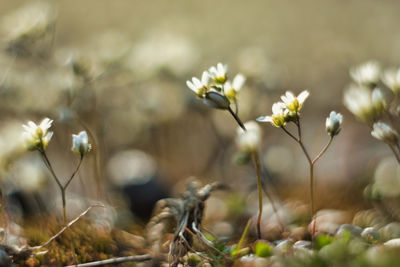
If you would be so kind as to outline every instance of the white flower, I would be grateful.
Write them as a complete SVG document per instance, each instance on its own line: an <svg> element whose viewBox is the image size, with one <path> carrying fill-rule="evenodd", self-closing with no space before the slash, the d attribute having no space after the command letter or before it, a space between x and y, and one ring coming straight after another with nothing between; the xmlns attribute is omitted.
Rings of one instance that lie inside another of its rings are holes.
<svg viewBox="0 0 400 267"><path fill-rule="evenodd" d="M216 67L214 66L210 67L209 70L209 74L214 81L215 82L219 84L223 84L226 82L227 78L227 72L228 68L227 65L223 65L222 63L218 63Z"/></svg>
<svg viewBox="0 0 400 267"><path fill-rule="evenodd" d="M232 82L228 81L224 84L224 93L229 99L234 100L239 92L243 86L246 79L245 76L241 74L237 74L234 78Z"/></svg>
<svg viewBox="0 0 400 267"><path fill-rule="evenodd" d="M382 141L390 145L396 145L398 141L398 134L392 127L387 124L383 122L378 122L373 124L373 131L372 129L371 135L377 139Z"/></svg>
<svg viewBox="0 0 400 267"><path fill-rule="evenodd" d="M274 113L270 116L262 116L256 119L257 121L264 122L269 122L274 126L279 128L285 126L289 113L288 109L287 109L285 104L281 102L278 102L273 104L272 109L272 113Z"/></svg>
<svg viewBox="0 0 400 267"><path fill-rule="evenodd" d="M331 115L326 119L326 129L329 135L333 137L334 136L338 134L341 130L342 121L343 117L340 113L335 113L337 112L333 111L329 114Z"/></svg>
<svg viewBox="0 0 400 267"><path fill-rule="evenodd" d="M376 93L372 93L368 88L352 85L349 89L345 91L344 96L344 103L347 108L357 117L364 122L369 122L373 121L376 116L380 114L383 110L375 108L382 107L382 100L379 92L374 90ZM374 94L374 100L372 99Z"/></svg>
<svg viewBox="0 0 400 267"><path fill-rule="evenodd" d="M400 92L400 68L398 69L390 69L385 71L382 75L382 79L383 83L387 86L392 90L394 94L399 94Z"/></svg>
<svg viewBox="0 0 400 267"><path fill-rule="evenodd" d="M53 134L53 132L48 132L48 130L51 126L53 121L48 118L44 118L39 125L37 125L32 121L28 121L27 125L23 125L23 127L25 131L23 134L27 147L30 150L34 150L36 149L41 150L45 150Z"/></svg>
<svg viewBox="0 0 400 267"><path fill-rule="evenodd" d="M370 61L365 63L351 69L350 71L350 75L355 82L360 85L367 86L373 86L377 84L379 82L380 78L380 67L378 63L374 61Z"/></svg>
<svg viewBox="0 0 400 267"><path fill-rule="evenodd" d="M210 78L208 73L205 71L204 71L201 78L201 82L198 78L194 77L192 79L192 83L191 81L187 81L186 83L189 88L193 91L194 91L196 95L200 97L204 97L204 94L207 92L208 88L209 78Z"/></svg>
<svg viewBox="0 0 400 267"><path fill-rule="evenodd" d="M244 125L247 130L245 131L240 127L237 128L237 143L241 151L248 152L254 152L260 144L261 142L261 130L259 126L256 122L252 121L248 121Z"/></svg>
<svg viewBox="0 0 400 267"><path fill-rule="evenodd" d="M71 150L82 157L86 155L91 149L91 146L88 141L88 136L86 132L87 131L81 131L78 135L72 134L72 146Z"/></svg>
<svg viewBox="0 0 400 267"><path fill-rule="evenodd" d="M296 115L301 109L303 105L303 104L309 95L309 92L306 90L302 92L296 97L292 92L288 91L287 91L285 95L281 96L281 98L283 102L286 106L286 108L290 111L291 115Z"/></svg>

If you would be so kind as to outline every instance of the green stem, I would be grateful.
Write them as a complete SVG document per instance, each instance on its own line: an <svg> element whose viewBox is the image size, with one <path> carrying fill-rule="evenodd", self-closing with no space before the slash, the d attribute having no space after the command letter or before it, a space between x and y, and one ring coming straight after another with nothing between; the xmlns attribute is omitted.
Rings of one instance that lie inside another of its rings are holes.
<svg viewBox="0 0 400 267"><path fill-rule="evenodd" d="M244 230L240 239L237 246L238 250L242 249L243 248L246 237L248 235L248 231L250 227L251 223L251 219L249 219Z"/></svg>

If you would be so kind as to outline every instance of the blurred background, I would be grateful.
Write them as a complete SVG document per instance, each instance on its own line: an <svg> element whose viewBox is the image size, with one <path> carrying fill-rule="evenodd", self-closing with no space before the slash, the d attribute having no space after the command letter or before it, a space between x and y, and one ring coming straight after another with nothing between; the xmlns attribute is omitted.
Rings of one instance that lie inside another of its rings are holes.
<svg viewBox="0 0 400 267"><path fill-rule="evenodd" d="M317 165L315 170L317 209L343 209L352 213L373 205L364 198L364 188L376 179L376 167L382 165L379 175L389 180L389 188L400 179L396 165L389 149L370 136L370 130L345 109L342 103L343 91L350 83L349 68L369 60L377 60L383 68L399 66L400 51L399 10L400 2L392 0L308 1L190 1L86 0L35 1L5 0L0 5L1 34L0 73L0 154L2 169L3 191L17 199L29 197L44 202L40 206L60 205L55 185L38 154L20 152L22 125L29 120L38 122L46 116L54 120L54 136L48 148L48 154L59 176L68 177L79 160L70 152L71 134L87 129L93 150L67 192L68 198L76 200L76 205L68 205L81 211L90 198L128 207L145 220L150 216L151 206L145 198L154 193L154 199L166 196L176 196L183 192L188 177L194 176L204 182L217 181L229 184L231 191L253 201L249 207L256 212L256 197L252 194L256 189L255 173L251 164L238 164L235 156L238 151L235 141L236 124L228 112L212 109L202 103L186 86L186 81L219 62L228 64L230 78L240 72L248 78L239 96L239 114L244 122L271 113L271 107L287 89L297 93L307 89L311 94L304 106L302 114L304 141L312 155L316 155L328 140L324 121L332 109L344 114L343 129L330 149ZM259 150L265 172L265 187L270 186L282 201L299 200L308 203L308 164L298 145L280 130L268 124L260 124L263 131L263 142ZM20 201L15 210L35 210L31 201Z"/></svg>

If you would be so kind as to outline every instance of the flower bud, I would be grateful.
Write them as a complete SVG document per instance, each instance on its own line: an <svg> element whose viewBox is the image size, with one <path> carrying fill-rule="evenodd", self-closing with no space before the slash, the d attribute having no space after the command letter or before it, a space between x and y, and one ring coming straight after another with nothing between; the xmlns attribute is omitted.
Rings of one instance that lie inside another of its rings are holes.
<svg viewBox="0 0 400 267"><path fill-rule="evenodd" d="M86 132L87 131L82 131L77 135L72 134L72 146L71 150L78 155L79 155L82 157L86 155L91 149L91 145L88 142L88 136Z"/></svg>
<svg viewBox="0 0 400 267"><path fill-rule="evenodd" d="M214 108L219 109L228 109L230 105L230 101L229 100L226 96L214 91L210 91L205 94L205 98L203 100L204 103Z"/></svg>
<svg viewBox="0 0 400 267"><path fill-rule="evenodd" d="M330 115L326 120L326 130L331 137L332 137L338 134L341 130L343 116L339 113L337 113L334 111L333 110L330 114Z"/></svg>

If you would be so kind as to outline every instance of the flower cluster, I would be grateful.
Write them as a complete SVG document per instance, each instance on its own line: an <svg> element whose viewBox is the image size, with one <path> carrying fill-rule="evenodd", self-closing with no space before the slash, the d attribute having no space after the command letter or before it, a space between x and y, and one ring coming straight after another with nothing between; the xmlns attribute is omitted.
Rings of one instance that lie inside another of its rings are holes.
<svg viewBox="0 0 400 267"><path fill-rule="evenodd" d="M44 118L39 125L30 120L26 125L23 125L24 130L23 135L27 149L31 151L37 150L41 152L44 152L48 145L53 135L53 132L49 130L53 122L54 121L48 118ZM86 131L82 131L77 135L72 134L72 151L82 157L86 155L91 149L91 146L88 141L88 136Z"/></svg>
<svg viewBox="0 0 400 267"><path fill-rule="evenodd" d="M208 71L204 71L200 79L193 77L191 81L190 80L186 82L187 86L200 98L202 98L204 103L214 108L221 109L229 109L231 102L235 102L237 98L239 92L243 86L246 79L242 74L237 74L232 81L229 81L227 73L228 71L227 65L223 65L222 63L218 63L217 66L213 66L208 69Z"/></svg>
<svg viewBox="0 0 400 267"><path fill-rule="evenodd" d="M286 125L286 123L291 121L295 121L299 118L300 112L303 106L303 104L309 95L309 91L305 90L296 97L292 92L288 91L283 95L281 97L282 102L277 102L273 104L272 109L272 116L262 116L256 119L257 121L264 122L270 122L274 126L280 128Z"/></svg>
<svg viewBox="0 0 400 267"><path fill-rule="evenodd" d="M397 101L400 91L400 69L389 69L382 71L378 63L370 61L350 70L350 75L354 83L345 91L344 98L344 103L349 110L361 121L368 124L372 128L371 132L372 136L392 147L392 149L400 163L400 151L397 147L398 143L398 133L395 128L396 122L399 118L399 106ZM386 86L392 92L395 97L391 101L387 103L383 91L379 87L383 88ZM387 123L382 119L387 117L391 119Z"/></svg>
<svg viewBox="0 0 400 267"><path fill-rule="evenodd" d="M28 150L35 150L44 151L48 145L53 135L53 132L49 131L48 131L52 124L53 120L48 119L50 118L44 118L39 125L36 124L32 121L28 121L27 125L23 125L24 130L23 135Z"/></svg>
<svg viewBox="0 0 400 267"><path fill-rule="evenodd" d="M351 85L344 95L344 103L347 108L360 120L364 122L369 123L375 121L386 109L387 104L383 94L382 90L378 88L371 90L369 88L356 85Z"/></svg>

